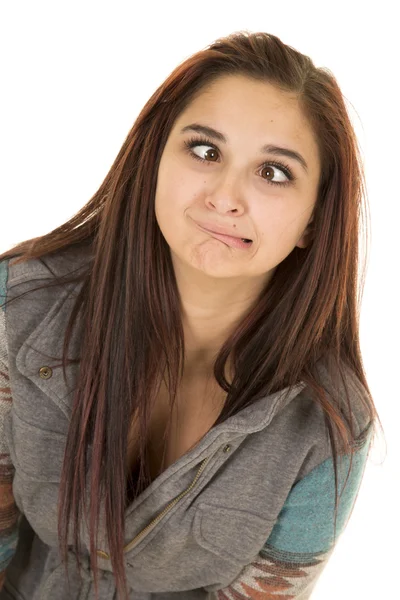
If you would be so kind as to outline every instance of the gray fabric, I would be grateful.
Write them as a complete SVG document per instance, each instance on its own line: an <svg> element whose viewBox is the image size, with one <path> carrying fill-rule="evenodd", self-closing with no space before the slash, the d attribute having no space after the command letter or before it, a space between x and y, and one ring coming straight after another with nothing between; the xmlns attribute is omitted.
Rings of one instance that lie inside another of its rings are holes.
<svg viewBox="0 0 400 600"><path fill-rule="evenodd" d="M195 484L125 555L131 600L201 600L207 598L208 592L227 586L258 553L265 543L292 486L332 454L322 411L308 395L304 383L300 383L284 401L286 389L261 399L208 432L197 446L174 463L153 482L126 510L125 546L177 497L190 487L203 461L204 468ZM55 368L48 379L39 376L40 367L55 363L52 357L61 357L63 336L74 298L81 285L70 285L65 289L58 287L36 291L8 305L6 311L7 338L13 405L6 422L6 435L15 472L13 490L19 510L23 513L17 550L8 568L5 587L0 593L0 600L94 600L94 585L89 566L89 536L83 524L82 529L84 548L81 559L86 566L81 583L71 556L72 589L68 590L57 547L57 500L62 462L72 405L72 392L78 366L67 366L68 388L64 384L62 368ZM18 265L9 265L8 298L41 284L53 274L40 260ZM88 254L82 248L45 259L54 274L61 275L85 263ZM99 557L100 577L100 600L117 599L110 561ZM80 336L76 329L68 356L78 356ZM355 425L359 433L365 425L365 417L360 410ZM101 527L99 548L108 552L104 531Z"/></svg>

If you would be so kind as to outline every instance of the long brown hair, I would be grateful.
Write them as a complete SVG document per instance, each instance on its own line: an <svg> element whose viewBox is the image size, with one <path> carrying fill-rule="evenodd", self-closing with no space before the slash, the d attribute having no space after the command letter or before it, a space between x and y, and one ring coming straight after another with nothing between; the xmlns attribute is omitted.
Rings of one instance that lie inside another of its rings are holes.
<svg viewBox="0 0 400 600"><path fill-rule="evenodd" d="M123 554L128 435L134 414L138 416L138 471L133 482L135 499L150 483L147 454L148 416L163 377L167 376L172 407L183 372L184 340L178 291L169 248L157 224L154 207L157 172L163 150L175 120L206 84L225 74L242 74L277 86L284 91L295 94L316 135L322 167L313 222L312 242L305 248L296 248L279 264L270 282L255 304L221 348L214 365L214 377L228 397L214 425L218 425L259 398L304 380L314 400L322 407L329 432L335 468L335 516L337 512L337 457L344 451L353 457L355 436L352 421L341 411L339 399L328 397L315 372L316 361L324 357L333 381L343 380L350 416L352 412L343 369L350 368L365 389L365 407L374 426L379 419L365 376L359 342L359 309L364 278L358 290L360 214L366 200L364 176L356 137L338 83L329 69L316 67L310 59L270 34L244 30L219 39L179 64L154 93L140 113L99 190L75 216L46 235L25 241L0 255L0 259L18 257L14 264L80 245L89 247L93 253L86 272L40 286L59 285L72 281L83 281L66 329L62 358L64 373L73 325L81 309L83 320L80 365L66 445L59 495L59 539L63 562L66 558L69 521L73 516L75 548L78 543L78 525L85 496L87 448L94 447L90 462L90 552L96 592L98 575L95 536L99 520L99 500L104 491L106 524L111 562L119 595L128 597ZM233 356L234 380L229 383L225 377L225 364Z"/></svg>

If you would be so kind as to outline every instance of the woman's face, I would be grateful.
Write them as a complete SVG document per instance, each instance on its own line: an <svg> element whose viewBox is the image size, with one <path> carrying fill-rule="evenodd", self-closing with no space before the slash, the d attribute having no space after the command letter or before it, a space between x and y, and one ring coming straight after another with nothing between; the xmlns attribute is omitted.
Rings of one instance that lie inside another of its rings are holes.
<svg viewBox="0 0 400 600"><path fill-rule="evenodd" d="M277 266L291 253L295 246L304 247L308 244L307 229L316 201L320 167L317 144L310 126L300 109L295 97L281 91L272 85L242 76L225 75L204 89L180 115L174 124L162 155L158 172L155 205L156 216L159 227L170 248L173 265L179 272L196 271L214 278L260 279L267 283ZM221 227L233 236L252 240L241 247L234 247L225 239L219 238L199 227L196 222L206 228ZM265 146L282 147L298 154L301 160L286 155Z"/></svg>

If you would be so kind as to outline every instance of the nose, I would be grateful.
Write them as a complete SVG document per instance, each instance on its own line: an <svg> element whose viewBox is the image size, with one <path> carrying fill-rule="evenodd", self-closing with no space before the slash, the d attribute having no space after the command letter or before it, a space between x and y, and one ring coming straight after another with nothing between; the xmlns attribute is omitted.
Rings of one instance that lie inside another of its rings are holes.
<svg viewBox="0 0 400 600"><path fill-rule="evenodd" d="M238 178L233 175L226 172L225 175L220 177L218 181L213 182L211 190L207 193L206 200L206 204L211 208L222 214L227 213L243 214L246 208L244 195L241 191L241 186L239 185Z"/></svg>

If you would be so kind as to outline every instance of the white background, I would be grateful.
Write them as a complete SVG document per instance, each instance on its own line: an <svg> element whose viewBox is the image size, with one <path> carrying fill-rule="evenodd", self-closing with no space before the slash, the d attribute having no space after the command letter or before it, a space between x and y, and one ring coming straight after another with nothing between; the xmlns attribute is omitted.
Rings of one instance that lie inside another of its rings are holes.
<svg viewBox="0 0 400 600"><path fill-rule="evenodd" d="M373 599L396 596L400 536L398 498L394 490L399 482L399 390L395 379L399 371L400 304L398 226L400 214L399 161L398 28L394 12L397 2L382 1L369 4L362 2L253 1L121 2L45 2L15 1L0 6L1 104L0 118L1 212L0 252L20 241L46 233L71 217L98 189L144 103L178 63L217 38L242 29L272 33L334 73L345 96L364 157L371 222L367 274L361 314L361 346L368 379L384 429L385 437L379 436L370 455L358 499L350 521L312 595L313 600Z"/></svg>

